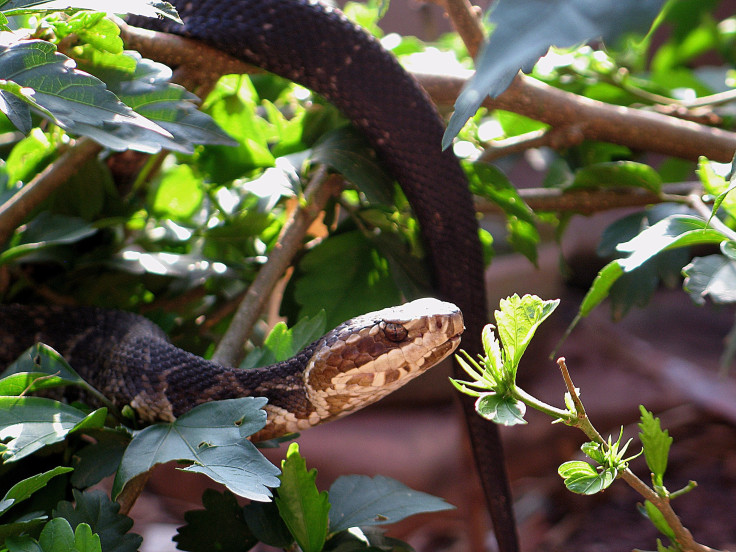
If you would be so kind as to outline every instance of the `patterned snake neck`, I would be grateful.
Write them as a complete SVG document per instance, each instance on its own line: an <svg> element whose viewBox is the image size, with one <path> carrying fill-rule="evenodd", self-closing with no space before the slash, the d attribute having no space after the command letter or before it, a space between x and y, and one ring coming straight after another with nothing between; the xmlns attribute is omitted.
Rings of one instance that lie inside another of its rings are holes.
<svg viewBox="0 0 736 552"><path fill-rule="evenodd" d="M129 313L91 308L0 306L0 363L9 364L36 342L45 343L60 352L80 375L119 406L130 405L143 421L171 421L196 405L209 401L246 396L262 396L267 398L268 425L253 438L263 440L298 431L348 414L378 400L444 359L456 349L464 329L462 315L455 305L434 299L420 299L402 306L385 309L357 317L345 322L288 360L266 367L248 370L232 369L205 360L171 345L158 327L145 318Z"/></svg>

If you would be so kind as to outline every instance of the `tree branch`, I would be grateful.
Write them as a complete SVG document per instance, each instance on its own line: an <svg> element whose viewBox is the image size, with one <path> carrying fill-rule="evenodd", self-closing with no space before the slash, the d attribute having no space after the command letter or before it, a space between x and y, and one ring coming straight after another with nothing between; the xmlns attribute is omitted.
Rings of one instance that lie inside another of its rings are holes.
<svg viewBox="0 0 736 552"><path fill-rule="evenodd" d="M643 206L670 201L677 201L690 204L689 194L701 187L700 182L685 182L664 185L661 195L637 188L595 189L583 189L568 191L556 188L533 188L519 189L518 193L531 210L542 212L568 212L589 215L600 212L621 208ZM495 204L483 199L476 199L476 209L482 213L499 213L503 211Z"/></svg>
<svg viewBox="0 0 736 552"><path fill-rule="evenodd" d="M213 355L212 360L221 364L232 366L237 365L243 353L243 344L263 310L274 287L284 273L302 244L303 239L310 225L324 208L329 198L341 188L342 179L338 177L334 178L326 176L326 171L323 167L316 173L305 190L303 200L284 226L280 237L265 264L261 267L242 300L227 331L218 345Z"/></svg>
<svg viewBox="0 0 736 552"><path fill-rule="evenodd" d="M88 137L82 137L63 154L25 185L7 201L0 206L0 244L6 243L10 238L17 227L22 224L28 214L32 211L54 191L79 170L82 165L101 151L102 147Z"/></svg>
<svg viewBox="0 0 736 552"><path fill-rule="evenodd" d="M636 150L660 153L671 156L695 160L702 155L719 162L730 162L736 149L736 133L722 130L656 113L627 107L611 105L557 89L527 76L519 75L505 92L495 99L487 98L482 104L489 109L501 109L516 112L559 129L574 123L585 139L603 141L623 145ZM466 82L460 77L414 74L438 105L452 105Z"/></svg>

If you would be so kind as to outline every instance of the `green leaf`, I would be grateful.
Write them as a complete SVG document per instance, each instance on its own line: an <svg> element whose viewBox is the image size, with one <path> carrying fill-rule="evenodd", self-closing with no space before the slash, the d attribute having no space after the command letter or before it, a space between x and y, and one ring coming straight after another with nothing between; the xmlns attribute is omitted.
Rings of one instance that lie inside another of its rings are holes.
<svg viewBox="0 0 736 552"><path fill-rule="evenodd" d="M3 371L1 377L5 378L12 375L23 376L27 379L37 375L54 376L49 381L58 380L68 385L81 385L86 382L74 371L58 352L44 344L36 344L31 347ZM38 385L45 385L40 381Z"/></svg>
<svg viewBox="0 0 736 552"><path fill-rule="evenodd" d="M185 164L181 164L164 171L161 179L157 181L156 186L151 190L152 200L152 208L156 216L163 218L170 218L176 221L185 221L191 218L199 208L204 198L204 192L202 188L202 179L194 173L192 166Z"/></svg>
<svg viewBox="0 0 736 552"><path fill-rule="evenodd" d="M614 260L602 268L598 273L593 283L582 301L579 311L579 316L585 317L608 296L609 291L611 287L620 277L623 273L623 269L618 261Z"/></svg>
<svg viewBox="0 0 736 552"><path fill-rule="evenodd" d="M516 372L521 358L538 327L556 308L559 304L559 300L543 300L534 295L525 295L520 298L516 293L514 295L500 301L500 309L494 312L499 337L504 349L506 359L509 365L504 367L512 376L510 381L514 381Z"/></svg>
<svg viewBox="0 0 736 552"><path fill-rule="evenodd" d="M39 40L26 40L0 46L0 71L5 79L31 89L35 92L26 98L29 103L38 105L43 116L51 114L54 122L69 132L85 135L114 150L135 149L150 152L158 151L161 146L150 147L145 141L137 142L137 135L154 132L169 139L170 134L161 127L137 114L118 100L116 96L108 90L103 82L89 74L77 70L71 59L57 52L54 44Z"/></svg>
<svg viewBox="0 0 736 552"><path fill-rule="evenodd" d="M708 227L706 222L697 217L686 215L673 215L660 221L643 231L634 238L618 245L617 250L623 253L630 253L629 257L618 260L623 270L627 272L633 270L658 253L669 249L693 245L720 244L725 238L720 232Z"/></svg>
<svg viewBox="0 0 736 552"><path fill-rule="evenodd" d="M722 255L715 254L704 257L696 257L688 265L683 268L684 279L683 288L690 296L693 301L698 304L704 304L707 296L716 304L727 304L736 302L736 261Z"/></svg>
<svg viewBox="0 0 736 552"><path fill-rule="evenodd" d="M142 539L139 535L129 532L133 525L133 520L119 513L120 505L110 500L105 492L99 490L82 492L74 489L73 494L74 503L66 501L60 502L53 511L53 518L67 520L76 531L81 524L88 524L92 532L98 535L102 548L106 552L136 552L140 546Z"/></svg>
<svg viewBox="0 0 736 552"><path fill-rule="evenodd" d="M506 397L493 393L484 393L480 395L475 404L475 408L477 413L484 418L498 424L509 426L527 423L524 417L526 410L526 404L511 397Z"/></svg>
<svg viewBox="0 0 736 552"><path fill-rule="evenodd" d="M35 475L20 481L11 487L0 502L0 516L4 513L11 507L25 500L37 491L45 487L48 481L59 475L73 471L71 467L56 466L58 467L40 474Z"/></svg>
<svg viewBox="0 0 736 552"><path fill-rule="evenodd" d="M292 357L306 346L320 338L326 332L326 316L323 309L315 316L311 318L305 317L295 324L292 328L288 328L284 322L277 323L269 333L262 347L257 347L249 354L241 367L247 369L269 365Z"/></svg>
<svg viewBox="0 0 736 552"><path fill-rule="evenodd" d="M329 488L329 498L331 505L329 516L330 523L329 527L331 534L350 528L394 523L409 516L421 513L447 510L455 508L439 497L412 490L396 480L382 476L349 475L339 477Z"/></svg>
<svg viewBox="0 0 736 552"><path fill-rule="evenodd" d="M715 197L712 208L713 217L721 207L731 218L736 217L736 194L731 193L736 186L736 181L732 180L728 181L714 170L713 164L705 158L701 157L698 163L697 173L707 193Z"/></svg>
<svg viewBox="0 0 736 552"><path fill-rule="evenodd" d="M307 471L305 461L299 453L298 443L292 443L287 452L286 459L282 461L281 487L275 501L284 522L300 547L305 552L317 552L321 551L326 539L328 527L328 514L330 507L328 500L328 493L324 491L320 493L315 486L316 470Z"/></svg>
<svg viewBox="0 0 736 552"><path fill-rule="evenodd" d="M101 543L99 535L92 533L90 526L85 523L81 523L76 528L74 533L75 537L75 552L101 552Z"/></svg>
<svg viewBox="0 0 736 552"><path fill-rule="evenodd" d="M5 443L5 449L2 453L2 461L7 462L16 461L48 445L64 440L68 433L83 429L103 427L107 412L105 408L98 409L89 415L71 406L49 399L37 397L0 397L0 441L10 440Z"/></svg>
<svg viewBox="0 0 736 552"><path fill-rule="evenodd" d="M570 461L562 464L558 469L558 473L562 477L567 488L574 493L590 495L602 491L612 484L617 475L617 470L611 468L605 469L599 472L589 464L583 461Z"/></svg>
<svg viewBox="0 0 736 552"><path fill-rule="evenodd" d="M6 16L28 13L36 14L40 11L48 11L53 12L70 10L97 10L101 8L99 0L10 0L2 4L2 9ZM149 17L165 17L181 23L178 15L171 4L158 0L126 0L122 1L106 0L104 8L112 12L122 14L142 15Z"/></svg>
<svg viewBox="0 0 736 552"><path fill-rule="evenodd" d="M172 76L171 69L164 65L141 57L138 53L127 51L117 56L102 56L93 50L88 56L90 67L86 67L98 77L105 81L110 90L116 94L118 98L136 112L159 125L171 134L171 139L164 138L158 134L151 133L149 143L153 146L160 144L171 150L186 153L191 153L195 144L216 144L228 146L236 146L237 142L224 132L211 117L197 109L198 98L183 87L169 82ZM132 66L133 70L120 71L121 62L126 68Z"/></svg>
<svg viewBox="0 0 736 552"><path fill-rule="evenodd" d="M660 426L660 422L659 418L654 417L653 414L640 405L641 419L639 423L640 432L639 436L644 449L644 453L647 464L655 479L656 484L661 486L667 466L669 450L673 440L667 430L662 430Z"/></svg>
<svg viewBox="0 0 736 552"><path fill-rule="evenodd" d="M401 300L398 291L390 275L388 261L378 254L361 232L353 231L332 236L312 249L304 256L299 264L298 278L294 284L294 297L301 306L298 317L313 316L324 309L328 313L326 327L331 328L357 315L390 305L396 304ZM340 267L339 270L324 270L325 267Z"/></svg>
<svg viewBox="0 0 736 552"><path fill-rule="evenodd" d="M57 144L53 143L49 136L39 128L29 129L30 134L15 144L7 157L6 165L8 181L14 183L19 181L26 182L35 176L57 153Z"/></svg>
<svg viewBox="0 0 736 552"><path fill-rule="evenodd" d="M473 163L464 167L468 175L470 191L498 205L503 211L506 217L509 234L508 240L514 249L522 253L532 262L536 262L537 254L536 247L540 240L539 234L536 228L536 216L523 200L516 189L505 174L495 166L479 163Z"/></svg>
<svg viewBox="0 0 736 552"><path fill-rule="evenodd" d="M5 542L8 552L43 552L37 542L31 537L27 535L17 537L13 536L8 538Z"/></svg>
<svg viewBox="0 0 736 552"><path fill-rule="evenodd" d="M275 477L279 470L265 459L262 455L246 437L265 427L266 413L262 409L267 399L258 397L245 397L207 403L197 406L171 423L152 425L137 433L126 450L114 481L112 495L117 498L127 482L137 475L151 469L154 465L175 460L192 462L184 471L203 473L215 481L223 484L234 493L255 500L267 500L271 495L268 487L276 487L280 481Z"/></svg>
<svg viewBox="0 0 736 552"><path fill-rule="evenodd" d="M617 161L613 162L600 163L582 168L576 171L574 181L570 189L588 188L617 187L626 187L641 188L657 194L661 191L662 180L658 172L649 165L630 161Z"/></svg>
<svg viewBox="0 0 736 552"><path fill-rule="evenodd" d="M64 519L51 519L45 526L40 535L38 544L44 552L67 552L75 549L75 536L72 528L68 521Z"/></svg>
<svg viewBox="0 0 736 552"><path fill-rule="evenodd" d="M96 233L97 229L81 219L43 211L30 222L21 235L19 243L4 251L0 255L0 264L4 264L23 256L43 250L56 245L75 243Z"/></svg>
<svg viewBox="0 0 736 552"><path fill-rule="evenodd" d="M73 458L74 472L71 477L71 483L75 488L85 489L100 482L104 478L114 474L119 466L125 450L130 440L130 436L125 431L105 431L94 434L95 441L76 452Z"/></svg>
<svg viewBox="0 0 736 552"><path fill-rule="evenodd" d="M673 530L669 526L660 510L654 506L654 504L647 500L644 504L644 514L660 532L672 540L672 542L676 542L676 536Z"/></svg>
<svg viewBox="0 0 736 552"><path fill-rule="evenodd" d="M220 493L212 489L206 489L201 497L204 510L187 511L184 515L186 525L179 527L173 539L177 544L177 548L191 552L239 552L250 549L256 544L257 540L249 529L244 517L243 509L238 503L234 495L228 491Z"/></svg>

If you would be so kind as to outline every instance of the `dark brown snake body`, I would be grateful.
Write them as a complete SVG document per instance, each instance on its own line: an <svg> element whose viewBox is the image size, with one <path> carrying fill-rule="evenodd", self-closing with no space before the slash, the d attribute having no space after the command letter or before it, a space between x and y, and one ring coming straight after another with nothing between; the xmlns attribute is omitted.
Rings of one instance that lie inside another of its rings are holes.
<svg viewBox="0 0 736 552"><path fill-rule="evenodd" d="M299 83L326 97L363 131L398 181L409 201L420 224L437 292L441 298L456 304L464 315L466 330L463 347L472 354L481 351L480 335L487 318L482 256L473 201L462 169L451 151L442 151L440 146L444 128L435 108L419 85L377 41L345 18L341 13L316 1L303 0L173 0L185 25L137 18L132 22L137 25L191 37L276 74ZM464 400L463 405L501 551L516 551L517 545L509 490L504 475L503 456L496 427L475 415L472 401ZM202 365L203 370L189 372L196 382L218 376L209 365ZM192 406L193 396L173 400L188 402Z"/></svg>

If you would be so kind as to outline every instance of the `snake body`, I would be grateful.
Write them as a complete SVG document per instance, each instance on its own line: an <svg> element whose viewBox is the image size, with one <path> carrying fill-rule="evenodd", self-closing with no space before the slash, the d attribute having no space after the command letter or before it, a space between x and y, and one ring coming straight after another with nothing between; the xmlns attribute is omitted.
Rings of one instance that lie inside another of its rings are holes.
<svg viewBox="0 0 736 552"><path fill-rule="evenodd" d="M131 313L90 308L9 305L0 307L0 363L8 364L36 342L45 343L60 352L79 374L120 408L128 404L144 422L171 421L195 406L209 401L248 396L267 397L268 424L253 439L264 440L295 432L348 414L376 401L447 357L458 345L464 328L462 315L454 304L428 298L352 318L306 347L291 359L265 367L246 370L224 367L171 345L160 328L145 318Z"/></svg>
<svg viewBox="0 0 736 552"><path fill-rule="evenodd" d="M440 297L457 305L463 313L466 327L464 348L473 354L481 351L480 335L487 318L482 256L473 202L464 173L452 152L440 149L444 125L421 87L375 39L346 19L339 11L314 0L172 0L184 24L140 18L131 21L137 25L197 39L243 60L308 87L331 101L363 132L396 178L410 203L419 222L434 280L435 288ZM463 400L463 405L477 461L500 549L505 552L516 550L517 544L509 490L505 477L502 449L496 428L475 415L473 401ZM229 373L195 358L192 370L203 381ZM171 398L174 414L183 404L190 406L196 401L195 394ZM141 327L151 340L160 338L158 329ZM271 397L275 403L282 398L274 391Z"/></svg>

